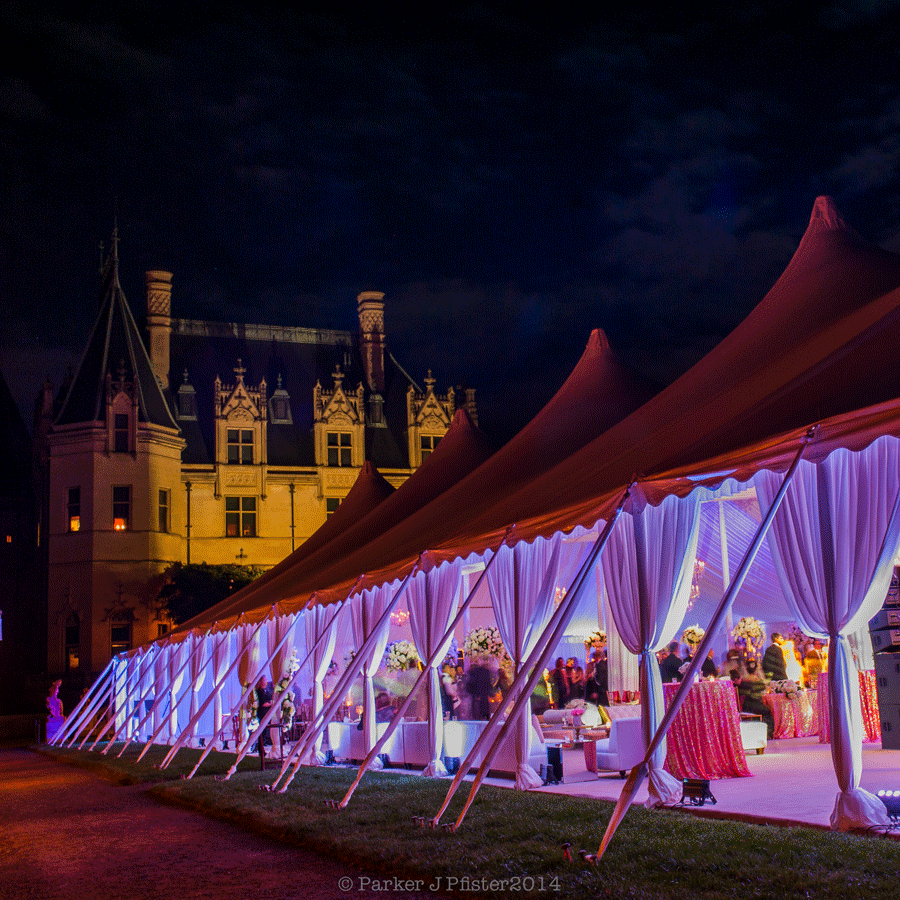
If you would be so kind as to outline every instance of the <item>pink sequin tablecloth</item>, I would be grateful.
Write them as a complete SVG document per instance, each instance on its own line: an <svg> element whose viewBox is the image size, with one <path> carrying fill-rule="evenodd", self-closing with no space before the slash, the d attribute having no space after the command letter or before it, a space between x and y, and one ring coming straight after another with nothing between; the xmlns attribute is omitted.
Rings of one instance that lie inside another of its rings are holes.
<svg viewBox="0 0 900 900"><path fill-rule="evenodd" d="M865 732L862 742L877 742L881 740L880 719L874 670L867 670L859 673L860 694L862 715ZM820 725L819 736L820 743L830 743L830 721L828 707L828 675L824 673L819 677L818 686L818 712Z"/></svg>
<svg viewBox="0 0 900 900"><path fill-rule="evenodd" d="M750 776L742 743L736 691L731 681L700 682L694 684L673 722L667 737L667 753L665 769L677 778L693 778L714 779ZM679 686L676 682L664 685L665 701L667 708Z"/></svg>
<svg viewBox="0 0 900 900"><path fill-rule="evenodd" d="M772 693L765 694L762 699L773 714L774 722L774 739L802 737L814 735L819 732L819 717L817 705L817 691L802 691L791 698L784 694Z"/></svg>

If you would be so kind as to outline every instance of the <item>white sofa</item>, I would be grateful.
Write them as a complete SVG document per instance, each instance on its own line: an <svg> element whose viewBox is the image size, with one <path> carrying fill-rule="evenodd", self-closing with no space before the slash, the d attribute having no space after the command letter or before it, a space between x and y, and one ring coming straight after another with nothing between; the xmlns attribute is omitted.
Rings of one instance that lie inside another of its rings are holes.
<svg viewBox="0 0 900 900"><path fill-rule="evenodd" d="M748 752L754 750L759 755L763 754L767 745L767 726L766 722L759 719L751 719L742 717L740 723L741 736L743 749Z"/></svg>
<svg viewBox="0 0 900 900"><path fill-rule="evenodd" d="M443 756L462 760L470 751L486 726L487 721L445 721ZM424 768L430 761L430 743L428 739L428 722L404 722L402 726L403 734L404 761L407 766ZM515 774L516 760L514 734L510 733L491 763L491 771ZM540 730L532 727L531 752L528 761L537 773L547 761L547 751ZM472 763L477 767L485 757L480 754Z"/></svg>
<svg viewBox="0 0 900 900"><path fill-rule="evenodd" d="M328 727L328 734L329 746L336 760L346 760L362 762L367 755L364 737L364 733L355 722L329 722ZM404 733L402 728L398 728L388 741L382 751L394 765L403 764L403 745ZM378 738L383 735L387 727L387 723L377 723L376 727Z"/></svg>
<svg viewBox="0 0 900 900"><path fill-rule="evenodd" d="M644 759L646 748L640 718L616 718L611 722L609 738L595 741L596 771L611 770L618 770L621 777L625 777L626 773Z"/></svg>

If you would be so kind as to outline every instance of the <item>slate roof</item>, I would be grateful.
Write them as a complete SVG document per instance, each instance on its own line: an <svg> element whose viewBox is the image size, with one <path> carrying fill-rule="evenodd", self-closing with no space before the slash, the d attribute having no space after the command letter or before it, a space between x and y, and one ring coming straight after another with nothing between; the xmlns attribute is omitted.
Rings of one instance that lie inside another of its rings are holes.
<svg viewBox="0 0 900 900"><path fill-rule="evenodd" d="M214 383L217 375L226 386L236 381L234 370L240 361L245 386L256 389L264 378L270 409L272 396L279 389L288 395L291 423L274 423L270 414L267 429L268 466L314 466L313 421L313 393L317 380L327 392L334 388L333 374L339 366L343 374L343 389L350 394L361 382L365 384L357 334L351 332L173 319L170 343L170 386L167 393L172 408L176 410L177 394L185 378L196 394L196 421L178 419L187 445L182 457L185 464L209 464L213 462L214 408ZM385 356L384 428L366 424L366 457L380 469L409 468L406 437L406 392L409 385L416 386L387 352Z"/></svg>
<svg viewBox="0 0 900 900"><path fill-rule="evenodd" d="M117 246L117 236L114 234L111 253L104 268L98 313L87 346L53 424L60 425L105 421L106 381L108 373L115 381L120 377L134 384L137 392L139 421L171 428L178 428L153 371L140 330L132 314L119 281Z"/></svg>

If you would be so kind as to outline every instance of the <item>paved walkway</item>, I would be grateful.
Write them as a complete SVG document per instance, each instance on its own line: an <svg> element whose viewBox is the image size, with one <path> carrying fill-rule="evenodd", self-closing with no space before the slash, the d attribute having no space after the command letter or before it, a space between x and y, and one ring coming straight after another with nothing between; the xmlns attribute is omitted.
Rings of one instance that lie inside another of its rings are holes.
<svg viewBox="0 0 900 900"><path fill-rule="evenodd" d="M94 774L27 750L0 749L0 900L70 900L74 898L108 898L112 900L324 900L373 895L371 883L361 892L365 875L334 860L283 845L186 809L168 806L147 795L143 786L120 786ZM428 892L379 890L378 897L408 900L436 896Z"/></svg>

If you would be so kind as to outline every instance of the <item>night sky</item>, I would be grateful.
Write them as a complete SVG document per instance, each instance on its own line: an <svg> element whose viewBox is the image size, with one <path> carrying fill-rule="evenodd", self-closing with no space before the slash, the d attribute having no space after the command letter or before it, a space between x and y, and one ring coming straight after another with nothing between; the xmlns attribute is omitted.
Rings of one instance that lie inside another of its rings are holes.
<svg viewBox="0 0 900 900"><path fill-rule="evenodd" d="M105 13L88 4L7 2L0 9L0 29L6 44L0 60L0 294L5 321L0 333L0 367L30 423L31 403L45 374L58 386L67 364L77 364L96 310L100 254L118 220L122 284L136 314L144 310L143 270L160 267L174 272L173 313L179 317L355 329L355 295L366 288L385 291L388 346L420 383L430 366L439 384L476 386L482 426L497 443L506 440L546 402L578 360L592 327L603 327L624 361L655 381L668 383L728 333L766 293L791 258L818 194L832 194L848 222L878 244L900 250L900 2L723 5L715 14L677 6L575 15L576 6L542 7L530 17L517 5L458 3L446 12L336 12L333 7L221 4L212 12L139 0Z"/></svg>

